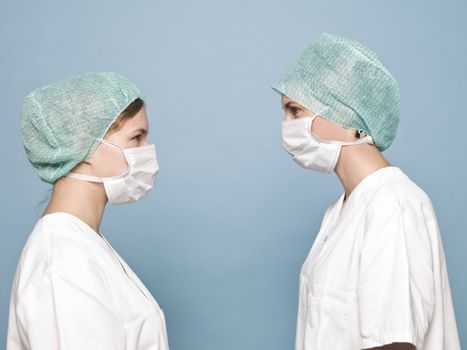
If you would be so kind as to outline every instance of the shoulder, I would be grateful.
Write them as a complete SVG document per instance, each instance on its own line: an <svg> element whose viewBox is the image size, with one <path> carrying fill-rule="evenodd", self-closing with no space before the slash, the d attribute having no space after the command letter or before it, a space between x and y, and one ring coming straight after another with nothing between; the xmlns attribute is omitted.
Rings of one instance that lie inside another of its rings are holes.
<svg viewBox="0 0 467 350"><path fill-rule="evenodd" d="M21 253L17 267L13 290L18 296L33 288L53 269L62 269L77 267L95 269L96 261L92 252L89 248L89 244L80 236L81 232L72 222L67 222L66 218L57 215L43 217L38 220L29 236Z"/></svg>
<svg viewBox="0 0 467 350"><path fill-rule="evenodd" d="M431 209L432 205L430 198L423 189L422 189L400 169L391 176L387 178L376 186L368 195L366 203L366 210L370 213L375 212L388 211L392 212L399 211L403 211L412 216L423 215L426 208Z"/></svg>
<svg viewBox="0 0 467 350"><path fill-rule="evenodd" d="M438 240L439 232L436 222L436 216L430 199L428 195L406 175L401 171L379 183L369 194L365 202L363 227L364 237L384 240L388 239L401 240L406 244L408 248L429 253L430 247L433 242ZM420 249L423 247L427 249Z"/></svg>

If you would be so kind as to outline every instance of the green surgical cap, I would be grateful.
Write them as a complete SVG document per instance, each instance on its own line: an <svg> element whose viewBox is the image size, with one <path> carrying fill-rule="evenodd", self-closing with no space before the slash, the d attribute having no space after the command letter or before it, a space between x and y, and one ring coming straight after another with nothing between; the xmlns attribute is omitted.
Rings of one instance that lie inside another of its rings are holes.
<svg viewBox="0 0 467 350"><path fill-rule="evenodd" d="M328 120L344 127L363 131L372 136L378 149L383 151L389 147L394 140L398 127L400 114L399 89L396 81L375 54L357 42L328 33L324 33L306 49L293 65L286 71L278 82L272 88L314 112L323 111L320 115Z"/></svg>
<svg viewBox="0 0 467 350"><path fill-rule="evenodd" d="M91 156L111 125L123 110L131 103L141 95L138 89L131 81L118 74L107 72L72 76L35 90L26 96L21 113L21 129L23 144L30 162L37 170L41 180L52 184L82 161Z"/></svg>

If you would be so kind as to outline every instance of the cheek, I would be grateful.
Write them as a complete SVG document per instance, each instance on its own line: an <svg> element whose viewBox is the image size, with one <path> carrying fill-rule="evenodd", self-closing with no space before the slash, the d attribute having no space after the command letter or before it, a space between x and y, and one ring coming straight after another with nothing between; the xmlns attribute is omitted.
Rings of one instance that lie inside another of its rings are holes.
<svg viewBox="0 0 467 350"><path fill-rule="evenodd" d="M128 165L124 156L123 152L116 149L109 149L107 150L103 150L97 154L94 162L96 170L101 177L109 177L123 174L127 171Z"/></svg>
<svg viewBox="0 0 467 350"><path fill-rule="evenodd" d="M341 127L327 121L320 120L315 124L315 121L312 126L312 132L316 135L323 140L330 141L352 141L356 139L355 135L355 131Z"/></svg>
<svg viewBox="0 0 467 350"><path fill-rule="evenodd" d="M328 128L322 120L318 118L315 118L311 126L311 131L319 137L325 139L325 136L327 136L329 132Z"/></svg>
<svg viewBox="0 0 467 350"><path fill-rule="evenodd" d="M320 118L316 118L318 119L315 119L312 125L312 132L317 136L323 140L340 140L342 136L342 133L339 127L337 127L331 123L327 121Z"/></svg>
<svg viewBox="0 0 467 350"><path fill-rule="evenodd" d="M126 148L135 147L135 141L131 139L131 135L130 135L122 129L108 137L108 140L119 146L123 148Z"/></svg>
<svg viewBox="0 0 467 350"><path fill-rule="evenodd" d="M111 158L115 161L110 161L108 162L109 166L108 172L109 172L108 176L112 176L124 174L127 170L128 168L128 164L122 152L121 154L120 154L116 156L115 155Z"/></svg>

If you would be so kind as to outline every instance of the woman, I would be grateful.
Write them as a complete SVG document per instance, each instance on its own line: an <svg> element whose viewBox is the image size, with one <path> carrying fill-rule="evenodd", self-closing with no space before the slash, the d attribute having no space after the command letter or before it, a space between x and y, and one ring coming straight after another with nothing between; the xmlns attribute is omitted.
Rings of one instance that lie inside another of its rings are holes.
<svg viewBox="0 0 467 350"><path fill-rule="evenodd" d="M124 260L112 248L99 229L106 203L119 204L133 202L144 196L153 186L158 167L155 146L147 142L148 122L140 92L132 82L115 73L91 73L70 77L33 91L26 97L21 116L21 127L24 146L29 160L36 169L41 180L53 184L52 196L45 211L34 227L21 254L11 292L7 346L8 350L27 349L144 349L163 350L168 349L164 315L156 301Z"/></svg>
<svg viewBox="0 0 467 350"><path fill-rule="evenodd" d="M429 198L401 169L390 164L381 153L390 146L395 136L399 121L399 90L395 80L374 53L356 42L330 34L323 34L310 45L273 88L281 94L285 118L282 125L283 146L297 163L307 169L329 173L334 171L343 185L344 191L325 213L321 228L300 273L299 304L295 350L393 349L456 350L460 348L442 243L434 211Z"/></svg>

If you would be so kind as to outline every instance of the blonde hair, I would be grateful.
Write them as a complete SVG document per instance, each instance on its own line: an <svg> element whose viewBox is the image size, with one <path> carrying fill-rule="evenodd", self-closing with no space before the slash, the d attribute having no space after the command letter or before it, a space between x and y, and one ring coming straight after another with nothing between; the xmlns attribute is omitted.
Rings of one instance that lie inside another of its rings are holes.
<svg viewBox="0 0 467 350"><path fill-rule="evenodd" d="M144 106L144 101L140 98L138 97L124 109L110 127L107 132L107 134L111 134L117 131L122 127L126 120L127 120L134 117Z"/></svg>

